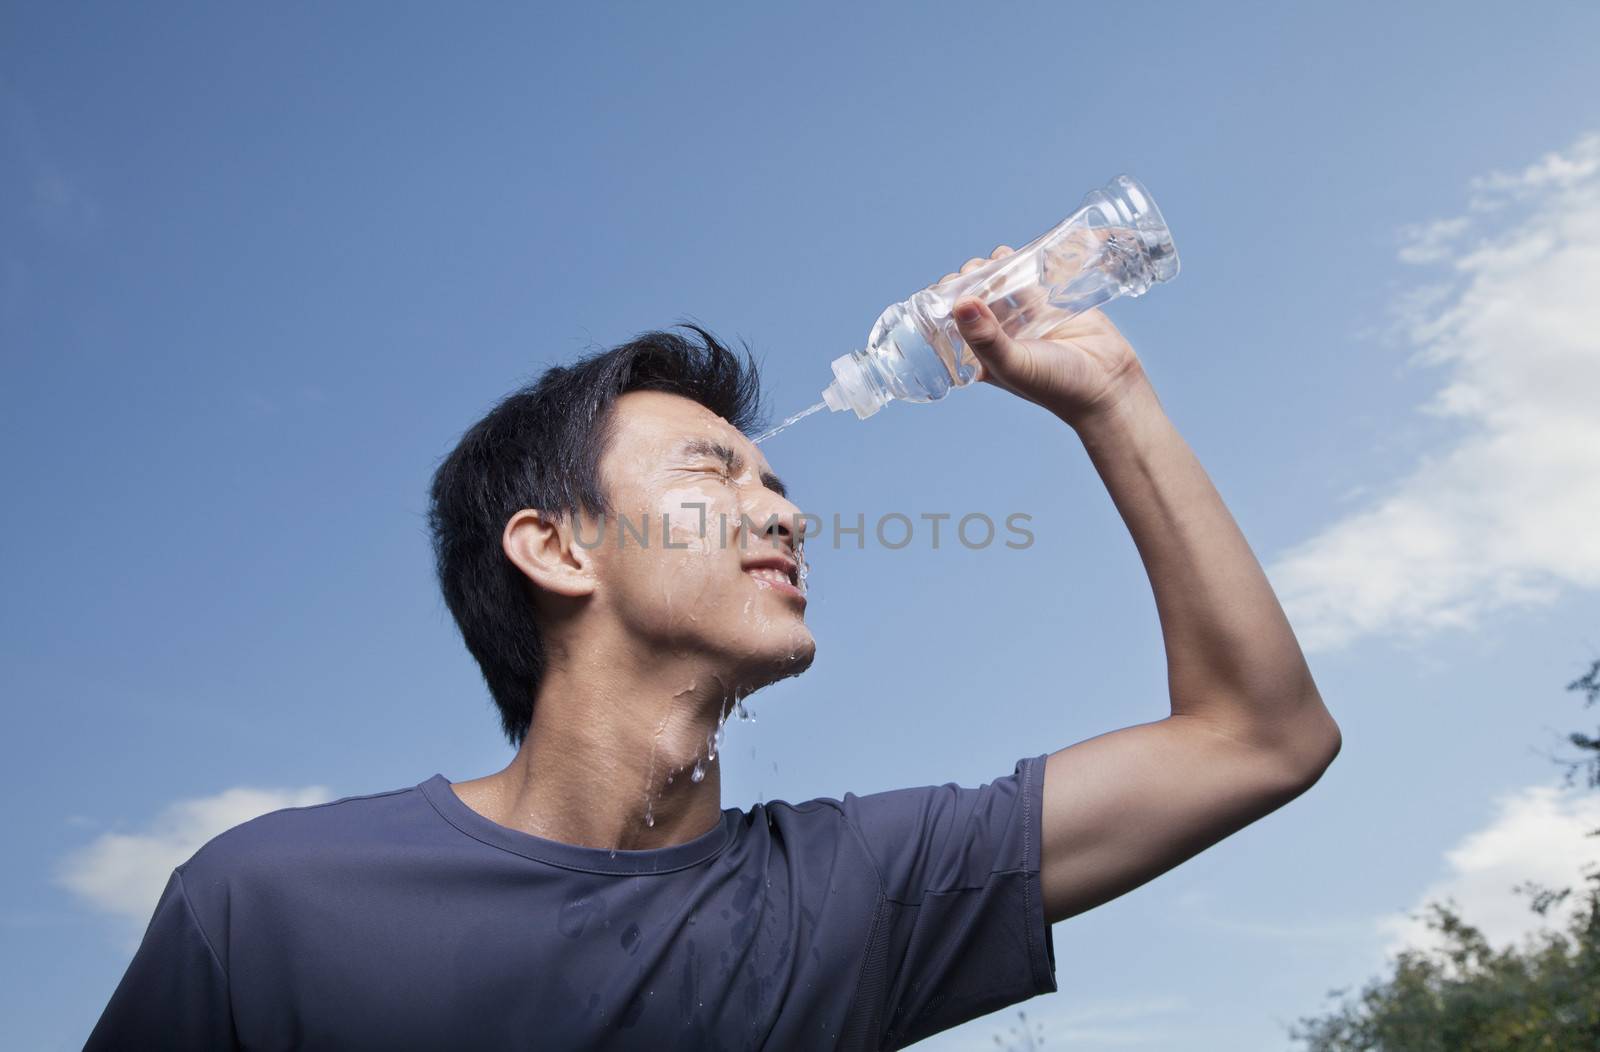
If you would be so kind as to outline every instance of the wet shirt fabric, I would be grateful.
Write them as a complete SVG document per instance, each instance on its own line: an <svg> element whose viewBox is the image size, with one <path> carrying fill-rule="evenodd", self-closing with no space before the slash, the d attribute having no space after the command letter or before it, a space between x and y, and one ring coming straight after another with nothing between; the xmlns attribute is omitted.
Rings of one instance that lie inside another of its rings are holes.
<svg viewBox="0 0 1600 1052"><path fill-rule="evenodd" d="M441 774L410 788L272 812L218 835L172 873L138 950L88 1041L87 1048L401 1049L893 1049L1056 987L1053 943L1041 902L1039 829L1045 756L1019 760L1013 773L973 789L950 784L724 810L719 826L690 842L659 849L615 852L554 842L499 825L466 806Z"/></svg>

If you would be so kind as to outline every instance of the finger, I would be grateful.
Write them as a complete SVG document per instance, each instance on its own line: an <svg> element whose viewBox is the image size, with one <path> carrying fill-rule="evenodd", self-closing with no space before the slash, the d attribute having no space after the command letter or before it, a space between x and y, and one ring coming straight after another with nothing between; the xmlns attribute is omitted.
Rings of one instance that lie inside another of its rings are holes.
<svg viewBox="0 0 1600 1052"><path fill-rule="evenodd" d="M934 283L940 285L954 278L986 265L991 262L1015 253L1015 249L1007 245L1000 245L993 250L988 258L973 257L966 262L959 271L947 274Z"/></svg>
<svg viewBox="0 0 1600 1052"><path fill-rule="evenodd" d="M1025 289L1017 293L990 301L988 305L1003 328L1015 338L1050 339L1052 330L1062 324L1068 318L1063 312L1051 305L1037 289Z"/></svg>
<svg viewBox="0 0 1600 1052"><path fill-rule="evenodd" d="M1048 305L1044 290L1035 285L1017 288L1005 295L985 299L986 303L1007 331L1015 333L1020 329L1033 326L1038 318L1046 312ZM972 294L983 295L975 289Z"/></svg>
<svg viewBox="0 0 1600 1052"><path fill-rule="evenodd" d="M983 366L983 373L1004 375L1017 353L1014 341L1004 330L993 311L979 298L965 295L953 305L953 313L959 333ZM969 306L977 309L970 318L963 316Z"/></svg>
<svg viewBox="0 0 1600 1052"><path fill-rule="evenodd" d="M1011 329L1013 317L1033 309L1036 290L1032 286L1019 288L1015 279L1006 277L1001 267L990 279L981 285L967 289L966 293L984 300L1004 328ZM986 266L1016 253L1012 246L1002 244L993 249ZM996 295L1000 290L1009 287L1012 291L1005 295Z"/></svg>

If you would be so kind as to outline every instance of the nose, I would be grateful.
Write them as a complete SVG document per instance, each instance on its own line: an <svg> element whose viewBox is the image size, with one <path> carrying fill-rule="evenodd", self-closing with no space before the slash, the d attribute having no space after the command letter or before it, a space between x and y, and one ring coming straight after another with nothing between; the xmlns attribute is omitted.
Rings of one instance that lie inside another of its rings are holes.
<svg viewBox="0 0 1600 1052"><path fill-rule="evenodd" d="M758 538L786 552L789 557L798 559L803 542L802 511L786 498L769 489L761 488L760 495L752 501L749 516Z"/></svg>

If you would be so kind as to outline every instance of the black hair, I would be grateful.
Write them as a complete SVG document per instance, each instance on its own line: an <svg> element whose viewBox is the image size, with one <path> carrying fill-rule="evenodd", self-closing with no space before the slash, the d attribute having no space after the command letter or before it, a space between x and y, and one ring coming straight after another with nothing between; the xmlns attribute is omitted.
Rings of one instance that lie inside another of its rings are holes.
<svg viewBox="0 0 1600 1052"><path fill-rule="evenodd" d="M742 359L697 324L675 325L699 335L699 342L667 330L647 331L620 345L547 370L534 382L511 393L468 430L432 476L428 521L439 584L469 652L477 660L510 744L520 747L529 729L535 696L545 665L545 647L535 615L533 585L507 557L501 545L505 525L518 510L532 509L555 516L608 514L611 510L599 479L599 464L610 437L613 405L623 393L640 390L664 391L692 399L748 435L762 422L759 368L746 344Z"/></svg>

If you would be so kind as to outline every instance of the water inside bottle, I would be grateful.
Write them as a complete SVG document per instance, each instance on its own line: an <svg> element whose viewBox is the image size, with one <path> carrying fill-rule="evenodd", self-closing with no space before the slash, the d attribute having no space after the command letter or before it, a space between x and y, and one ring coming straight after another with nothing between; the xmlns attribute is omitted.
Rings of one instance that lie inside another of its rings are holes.
<svg viewBox="0 0 1600 1052"><path fill-rule="evenodd" d="M906 401L929 402L941 399L954 387L970 383L975 375L975 360L960 337L948 310L954 299L945 300L926 288L909 299L888 307L875 324L868 338L868 350L894 375L893 395Z"/></svg>

